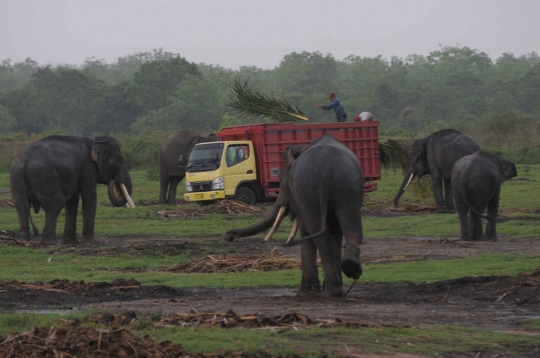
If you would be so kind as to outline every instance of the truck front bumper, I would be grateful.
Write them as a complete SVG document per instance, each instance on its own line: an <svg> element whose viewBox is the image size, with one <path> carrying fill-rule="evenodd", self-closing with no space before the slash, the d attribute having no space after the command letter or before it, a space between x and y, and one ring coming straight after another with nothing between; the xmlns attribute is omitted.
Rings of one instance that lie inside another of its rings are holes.
<svg viewBox="0 0 540 358"><path fill-rule="evenodd" d="M188 193L184 194L184 199L186 202L207 201L211 200L224 199L225 197L225 191L223 190L213 190L215 191L202 192Z"/></svg>

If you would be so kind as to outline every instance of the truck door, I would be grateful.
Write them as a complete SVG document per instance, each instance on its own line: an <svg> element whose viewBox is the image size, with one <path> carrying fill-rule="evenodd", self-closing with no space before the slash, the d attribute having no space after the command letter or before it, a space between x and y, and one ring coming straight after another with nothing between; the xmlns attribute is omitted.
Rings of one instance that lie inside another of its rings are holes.
<svg viewBox="0 0 540 358"><path fill-rule="evenodd" d="M226 150L225 167L225 196L234 196L236 188L240 182L256 180L256 169L255 158L251 143L246 143L244 144L229 144Z"/></svg>

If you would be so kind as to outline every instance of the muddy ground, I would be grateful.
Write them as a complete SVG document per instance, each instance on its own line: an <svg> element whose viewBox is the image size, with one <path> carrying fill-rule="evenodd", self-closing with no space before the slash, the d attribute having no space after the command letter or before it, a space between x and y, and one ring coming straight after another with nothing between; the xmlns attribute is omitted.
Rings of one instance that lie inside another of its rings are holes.
<svg viewBox="0 0 540 358"><path fill-rule="evenodd" d="M397 284L364 283L360 280L346 298L325 298L318 295L296 295L296 287L277 289L207 289L203 288L179 289L163 286L144 286L134 282L118 280L110 283L72 283L61 281L46 283L0 283L0 309L14 311L41 310L76 310L97 308L118 310L133 309L140 317L161 311L164 315L195 310L201 312L224 312L231 308L239 314L282 314L286 312L298 312L317 318L361 320L380 325L417 327L430 324L455 325L502 330L520 330L529 318L540 318L540 276L523 274L516 277L472 277L426 284L401 283ZM228 244L217 238L192 239L168 237L126 237L102 237L97 240L99 245L78 247L58 246L46 249L52 254L70 252L82 255L116 255L120 253L131 255L174 255L186 253L192 258L210 254L268 254L272 249L287 254L298 254L299 247L281 248L279 242L265 243L259 239L241 239ZM416 237L397 239L366 239L361 254L363 262L386 262L416 260L446 259L490 253L540 254L540 238L520 239L501 237L497 242L465 242L452 238L427 238Z"/></svg>

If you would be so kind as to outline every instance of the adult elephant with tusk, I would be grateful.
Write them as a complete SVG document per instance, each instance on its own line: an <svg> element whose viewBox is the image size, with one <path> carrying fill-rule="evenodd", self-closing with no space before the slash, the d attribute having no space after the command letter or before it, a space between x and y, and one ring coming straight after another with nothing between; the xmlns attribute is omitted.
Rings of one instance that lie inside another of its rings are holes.
<svg viewBox="0 0 540 358"><path fill-rule="evenodd" d="M453 212L454 208L451 181L451 173L454 163L465 156L480 150L480 147L473 138L459 131L452 129L447 129L435 132L426 138L415 141L412 148L410 165L397 194L394 199L394 205L397 206L400 198L410 184L427 174L431 174L433 195L437 205L437 213L444 213ZM443 182L444 184L444 197L443 194Z"/></svg>
<svg viewBox="0 0 540 358"><path fill-rule="evenodd" d="M42 235L41 243L45 245L55 244L57 219L61 211L65 206L65 225L62 244L77 243L76 232L76 221L79 199L82 199L83 230L82 235L83 242L94 241L94 225L97 201L96 183L108 185L108 193L111 203L117 207L124 206L135 207L130 196L132 192L132 182L117 140L109 135L93 138L52 135L44 138L28 146L17 155L10 168L10 182L13 199L19 218L21 238L30 239L29 221L31 205L37 214L42 206L45 213L45 223ZM38 234L34 226L34 235Z"/></svg>
<svg viewBox="0 0 540 358"><path fill-rule="evenodd" d="M313 141L303 148L295 146L289 148L283 153L284 163L279 173L280 192L272 211L259 223L248 228L229 230L222 236L227 242L238 238L254 235L270 228L265 240L269 241L285 216L289 215L294 222L286 246L301 244L302 275L300 292L317 292L321 289L316 262L317 250L320 254L324 275L324 287L322 294L339 297L343 295L341 270L348 277L357 279L362 273L359 247L363 240L361 214L364 191L364 180L358 159L351 151L331 136L327 135ZM301 239L294 240L297 231L300 231ZM346 242L342 254L342 240L343 236Z"/></svg>

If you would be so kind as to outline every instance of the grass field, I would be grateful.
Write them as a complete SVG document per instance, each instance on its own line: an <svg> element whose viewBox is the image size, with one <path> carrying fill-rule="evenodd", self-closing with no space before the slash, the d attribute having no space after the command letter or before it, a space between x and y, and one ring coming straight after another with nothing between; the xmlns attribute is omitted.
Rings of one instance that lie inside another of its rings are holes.
<svg viewBox="0 0 540 358"><path fill-rule="evenodd" d="M196 218L176 219L172 220L156 215L159 210L174 210L168 206L146 206L138 205L136 209L112 208L107 199L106 186L100 185L98 192L98 205L95 230L97 236L104 235L168 235L182 237L205 237L220 236L227 229L241 227L257 222L260 218L249 215L243 215L232 220L228 215L212 215L204 219ZM388 218L369 217L363 220L365 237L436 236L442 237L459 235L459 220L457 215L435 215L421 214ZM503 184L501 196L501 210L512 209L534 210L539 208L540 196L537 192L540 185L540 165L518 166L518 177ZM379 183L379 190L369 194L375 201L366 201L366 206L369 210L377 206L388 208L393 206L393 198L402 179L401 175L390 172L383 172L383 179ZM146 171L131 171L134 186L132 198L136 204L151 201L157 201L159 190L159 181L147 179ZM498 224L498 234L516 237L537 237L537 223L531 220L513 220ZM8 207L0 207L0 228L4 230L18 231L19 227L16 211ZM402 197L401 203L422 203L435 204L432 197L424 198L412 197L411 193L405 193ZM4 192L4 198L8 197L9 183L8 173L0 174L0 192ZM285 239L290 230L291 222L284 220L280 232L274 237ZM44 211L31 215L40 232L44 222ZM62 212L58 221L57 234L62 235L64 221ZM177 197L181 198L186 189L181 182ZM82 219L79 214L78 233L82 232ZM533 218L540 218L540 214L525 214ZM507 215L523 217L523 213ZM528 168L525 173L523 167ZM190 204L192 208L197 204Z"/></svg>
<svg viewBox="0 0 540 358"><path fill-rule="evenodd" d="M297 355L304 356L350 356L356 353L385 353L400 352L430 356L493 356L508 357L533 356L534 349L539 349L540 319L531 316L521 326L528 334L462 327L454 325L415 325L409 328L314 328L297 331L291 330L280 333L268 331L183 327L154 329L151 318L144 317L129 329L140 336L149 334L159 340L169 340L180 343L187 349L195 352L228 354L241 351L255 356L260 349L278 356ZM81 255L75 247L71 253L50 253L47 249L0 245L0 281L7 282L13 280L29 282L58 279L81 280L89 282L109 281L119 278L133 278L145 285L164 285L176 287L228 288L297 287L300 281L301 270L212 274L181 274L164 271L168 268L187 262L196 253L188 251L175 255L166 254L153 256L120 254L111 256ZM110 207L104 185L99 188L95 230L96 236L104 240L118 236L136 237L217 238L227 229L248 226L260 220L260 216L246 214L237 216L221 215L167 220L156 213L161 210L175 210L171 206L141 205L158 199L159 185L158 180L148 180L146 170L131 171L134 186L133 199L138 208L132 209ZM461 258L366 264L359 283L435 282L468 276L501 275L513 276L531 272L540 265L540 255L523 253L519 254L488 253ZM532 212L540 207L540 165L518 165L518 177L502 185L501 209L512 211L503 215L513 219L498 223L498 236L518 240L537 240L540 235L540 214ZM436 238L456 238L460 232L457 214L417 214L385 217L367 215L363 218L364 236L371 239ZM78 319L95 312L83 311L65 315L51 314L0 312L0 337L15 331L24 331L38 325L47 327L61 324L60 319ZM370 200L366 201L366 210L387 209L393 206L392 201L402 179L401 173L384 172L377 191L369 194ZM16 211L12 207L0 206L0 230L18 232L19 226ZM0 200L9 197L9 180L7 172L0 175ZM433 198L414 197L407 191L400 202L434 204ZM279 241L285 239L292 224L286 219L275 238ZM44 211L32 215L38 230L43 230ZM200 241L205 254L217 250L210 241ZM62 212L58 224L58 234L62 236L64 219ZM79 214L78 233L83 228ZM185 189L181 182L178 199ZM344 284L349 285L353 280L345 279ZM181 207L197 207L192 203Z"/></svg>

